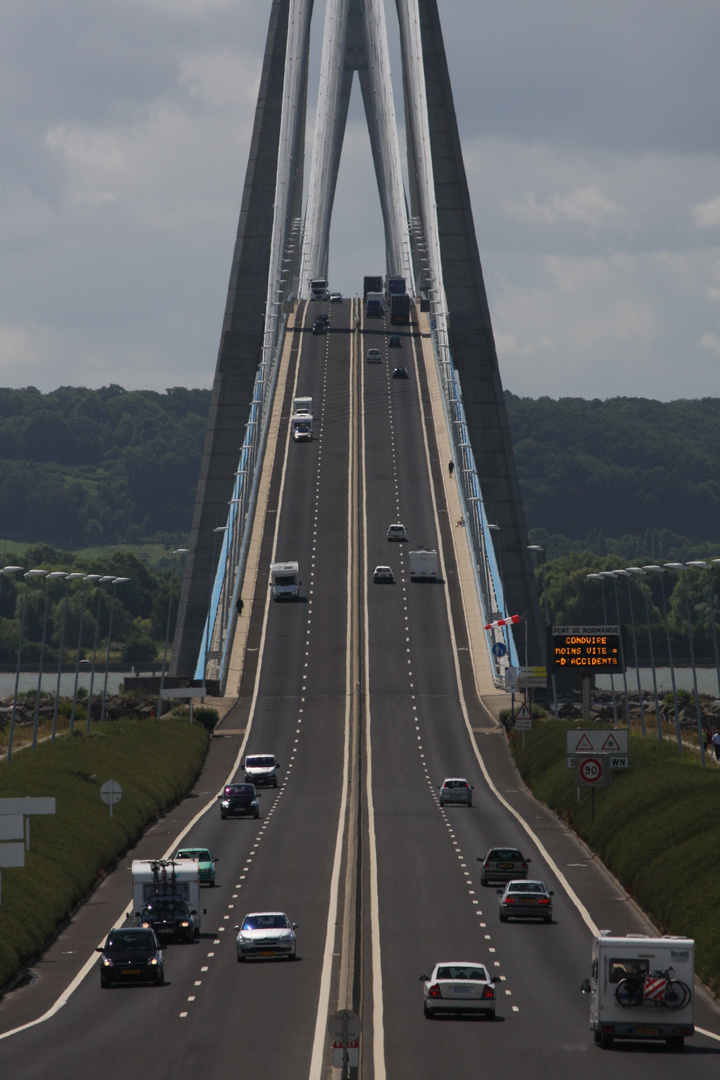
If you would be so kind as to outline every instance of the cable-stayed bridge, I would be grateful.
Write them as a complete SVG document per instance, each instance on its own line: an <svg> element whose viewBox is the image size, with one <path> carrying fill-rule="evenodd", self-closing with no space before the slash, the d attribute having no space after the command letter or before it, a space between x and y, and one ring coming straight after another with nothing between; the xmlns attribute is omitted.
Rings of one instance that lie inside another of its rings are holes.
<svg viewBox="0 0 720 1080"><path fill-rule="evenodd" d="M516 613L526 617L516 644L509 627L487 633L487 661L497 685L502 686L505 665L543 662L544 640L490 317L477 244L437 0L396 0L401 55L407 183L404 178L383 0L328 0L324 27L312 27L313 0L272 0L263 66L237 234L173 652L172 674L219 681L223 692L234 693L228 681L239 599L242 595L263 462L275 436L269 428L281 357L309 295L311 279L329 279L329 234L350 97L356 72L367 121L385 234L386 275L403 277L414 302L417 332L431 336L473 568L477 596L485 621ZM311 31L323 34L313 150L306 171L305 140ZM354 317L358 335L365 329L359 302ZM499 642L509 650L502 661L490 651ZM367 268L358 267L358 284Z"/></svg>

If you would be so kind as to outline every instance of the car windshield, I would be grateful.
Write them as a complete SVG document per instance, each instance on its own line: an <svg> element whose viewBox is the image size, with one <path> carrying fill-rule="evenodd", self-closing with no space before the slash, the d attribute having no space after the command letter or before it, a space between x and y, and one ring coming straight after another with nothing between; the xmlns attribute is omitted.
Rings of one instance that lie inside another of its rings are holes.
<svg viewBox="0 0 720 1080"><path fill-rule="evenodd" d="M520 851L513 849L495 849L489 853L488 858L495 861L523 861L523 857Z"/></svg>
<svg viewBox="0 0 720 1080"><path fill-rule="evenodd" d="M242 930L284 929L290 925L284 915L280 914L260 914L247 916L244 921L242 926Z"/></svg>
<svg viewBox="0 0 720 1080"><path fill-rule="evenodd" d="M270 768L274 766L274 757L269 755L259 755L246 758L246 768Z"/></svg>
<svg viewBox="0 0 720 1080"><path fill-rule="evenodd" d="M184 849L177 852L176 859L187 859L201 861L212 861L212 857L208 849Z"/></svg>
<svg viewBox="0 0 720 1080"><path fill-rule="evenodd" d="M225 787L225 796L250 796L255 793L253 786L249 784L241 784L239 785L233 785Z"/></svg>
<svg viewBox="0 0 720 1080"><path fill-rule="evenodd" d="M140 930L136 931L117 931L108 937L104 952L116 952L132 950L154 952L156 951L156 944L154 935L151 930Z"/></svg>
<svg viewBox="0 0 720 1080"><path fill-rule="evenodd" d="M177 898L163 898L147 904L143 911L143 915L153 915L165 917L179 915L186 915L189 911L184 901Z"/></svg>
<svg viewBox="0 0 720 1080"><path fill-rule="evenodd" d="M463 780L447 780L444 785L447 788L453 789L464 788L468 788L468 783Z"/></svg>
<svg viewBox="0 0 720 1080"><path fill-rule="evenodd" d="M437 969L436 978L457 981L464 980L489 981L487 970L481 966L457 965L444 965Z"/></svg>

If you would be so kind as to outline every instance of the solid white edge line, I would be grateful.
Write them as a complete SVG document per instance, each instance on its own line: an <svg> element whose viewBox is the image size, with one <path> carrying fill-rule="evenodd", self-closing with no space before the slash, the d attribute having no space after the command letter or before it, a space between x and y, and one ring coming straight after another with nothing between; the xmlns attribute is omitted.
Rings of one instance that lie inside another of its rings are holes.
<svg viewBox="0 0 720 1080"><path fill-rule="evenodd" d="M346 688L343 781L332 874L323 962L309 1075L309 1080L320 1080L326 1044L332 974L333 956L339 900L339 886L349 786L350 722L353 689L350 684L352 669L351 642L351 561L349 557L346 561ZM349 538L351 537L352 519L352 492L353 430L350 422L348 433L349 455L347 525ZM348 367L349 405L348 416L352 417L354 396L351 361Z"/></svg>
<svg viewBox="0 0 720 1080"><path fill-rule="evenodd" d="M231 782L241 763L251 731L259 688L264 646L271 600L268 592L265 610L259 652L259 660L254 690L245 733L231 770L219 790L176 837L171 845L161 857L168 858L187 834L208 811L214 806L226 783ZM96 952L93 952L82 968L52 1006L41 1016L23 1025L0 1034L0 1041L45 1022L54 1016L67 1002L77 988L97 963ZM276 551L278 528L287 463L289 444L289 433L286 444L273 545L273 560ZM126 917L124 910L107 933L117 929L124 924ZM303 341L301 335L293 392L295 393Z"/></svg>

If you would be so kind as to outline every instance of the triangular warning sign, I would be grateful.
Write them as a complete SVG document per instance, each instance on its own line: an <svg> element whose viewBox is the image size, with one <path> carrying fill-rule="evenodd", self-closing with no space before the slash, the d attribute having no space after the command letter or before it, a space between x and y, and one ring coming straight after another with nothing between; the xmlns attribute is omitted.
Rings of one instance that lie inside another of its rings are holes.
<svg viewBox="0 0 720 1080"><path fill-rule="evenodd" d="M582 737L577 744L575 748L575 752L587 750L589 751L593 751L593 746L591 741L585 732Z"/></svg>
<svg viewBox="0 0 720 1080"><path fill-rule="evenodd" d="M527 720L531 720L532 716L530 711L524 703L520 707L515 715L515 719Z"/></svg>
<svg viewBox="0 0 720 1080"><path fill-rule="evenodd" d="M622 748L612 732L610 732L601 749L604 751L615 751L619 752Z"/></svg>

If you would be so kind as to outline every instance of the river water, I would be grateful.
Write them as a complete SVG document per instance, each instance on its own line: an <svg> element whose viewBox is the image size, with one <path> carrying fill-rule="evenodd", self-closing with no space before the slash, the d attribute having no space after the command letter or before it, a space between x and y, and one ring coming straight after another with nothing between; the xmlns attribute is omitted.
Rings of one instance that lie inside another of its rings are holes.
<svg viewBox="0 0 720 1080"><path fill-rule="evenodd" d="M698 693L718 697L718 682L716 668L697 668ZM675 668L675 679L677 688L693 692L693 677L692 668ZM669 667L656 668L658 692L663 694L672 692L671 671ZM652 669L640 667L640 680L642 689L653 693ZM637 675L635 667L627 666L626 677L629 691L637 691ZM606 690L611 690L611 675L596 675L596 688ZM624 689L623 676L616 674L613 678L616 691Z"/></svg>

